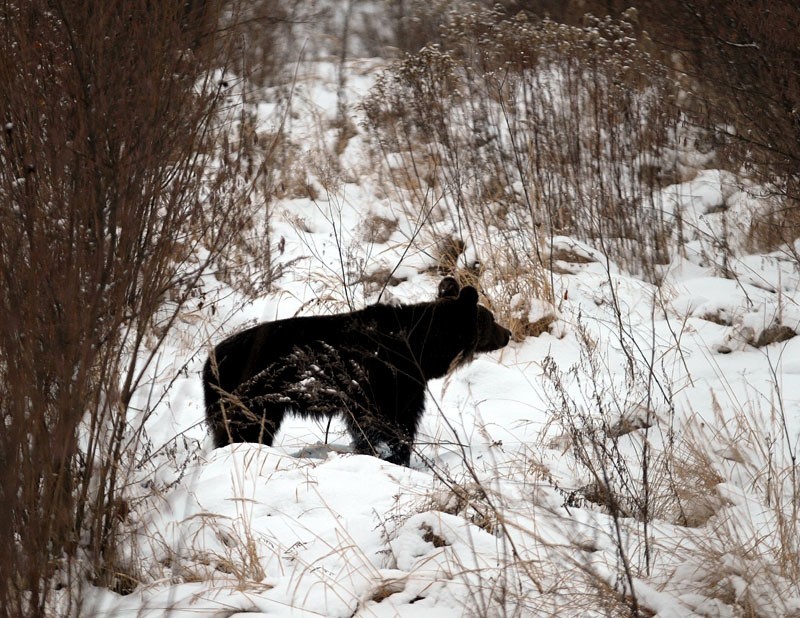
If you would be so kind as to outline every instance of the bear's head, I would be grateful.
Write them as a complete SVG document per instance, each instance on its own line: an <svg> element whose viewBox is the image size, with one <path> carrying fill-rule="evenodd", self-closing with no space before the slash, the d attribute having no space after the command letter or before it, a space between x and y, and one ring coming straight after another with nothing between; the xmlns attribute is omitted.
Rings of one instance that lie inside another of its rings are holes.
<svg viewBox="0 0 800 618"><path fill-rule="evenodd" d="M476 331L474 340L467 353L487 352L499 349L507 345L510 339L510 331L496 323L493 313L478 303L478 292L473 286L466 286L461 288L456 280L452 277L444 277L438 287L438 298L456 300L461 304L474 307L477 313L476 318Z"/></svg>
<svg viewBox="0 0 800 618"><path fill-rule="evenodd" d="M495 322L494 317L490 311L478 304L479 296L475 288L471 286L460 287L453 277L445 277L439 284L437 297L434 301L400 306L373 305L371 311L381 315L390 314L390 319L382 318L390 340L385 345L386 349L394 352L393 362L400 363L411 358L426 380L442 377L455 368L471 361L475 354L499 349L507 345L510 339L510 332ZM408 353L399 350L407 345Z"/></svg>

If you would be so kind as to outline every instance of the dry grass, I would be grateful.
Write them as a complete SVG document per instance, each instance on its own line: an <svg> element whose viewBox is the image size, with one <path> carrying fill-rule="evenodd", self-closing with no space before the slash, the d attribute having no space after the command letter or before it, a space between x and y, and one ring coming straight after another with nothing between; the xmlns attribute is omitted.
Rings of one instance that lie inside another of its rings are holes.
<svg viewBox="0 0 800 618"><path fill-rule="evenodd" d="M441 47L429 47L406 59L382 78L364 104L369 131L375 136L377 153L389 163L389 182L407 198L409 211L429 213L430 226L439 237L452 236L470 246L487 272L504 262L532 272L549 266L543 256L545 246L555 235L568 234L590 242L623 266L654 280L668 255L669 223L662 220L657 195L664 169L670 165L666 151L671 127L678 117L670 104L673 88L661 66L637 46L633 27L628 21L596 20L587 28L570 27L545 20L507 19L499 12L474 6L448 11ZM493 250L506 246L513 255Z"/></svg>

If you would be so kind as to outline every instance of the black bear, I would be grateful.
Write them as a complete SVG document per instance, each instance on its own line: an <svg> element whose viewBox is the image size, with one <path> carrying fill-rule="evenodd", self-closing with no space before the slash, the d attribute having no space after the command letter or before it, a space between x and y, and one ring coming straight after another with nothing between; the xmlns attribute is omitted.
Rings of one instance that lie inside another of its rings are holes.
<svg viewBox="0 0 800 618"><path fill-rule="evenodd" d="M287 412L318 418L342 412L358 453L378 455L393 463L408 465L417 427L423 413L427 381L444 375L452 368L470 361L475 353L500 349L509 342L509 331L496 323L491 312L478 304L478 294L473 286L460 287L453 277L443 278L436 301L405 305L374 304L358 311L328 316L296 317L257 325L223 340L211 353L204 367L203 378L207 421L217 448L233 442L259 442L270 446Z"/></svg>

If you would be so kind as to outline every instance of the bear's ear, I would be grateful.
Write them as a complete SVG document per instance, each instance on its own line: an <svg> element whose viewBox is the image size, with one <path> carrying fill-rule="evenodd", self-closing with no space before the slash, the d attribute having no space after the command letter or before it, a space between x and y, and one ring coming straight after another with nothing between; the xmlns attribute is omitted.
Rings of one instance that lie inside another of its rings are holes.
<svg viewBox="0 0 800 618"><path fill-rule="evenodd" d="M458 297L459 301L467 303L473 305L477 305L479 296L477 290L471 286L467 286L462 288Z"/></svg>
<svg viewBox="0 0 800 618"><path fill-rule="evenodd" d="M438 287L438 298L457 298L459 295L459 285L454 277L450 276L443 278Z"/></svg>

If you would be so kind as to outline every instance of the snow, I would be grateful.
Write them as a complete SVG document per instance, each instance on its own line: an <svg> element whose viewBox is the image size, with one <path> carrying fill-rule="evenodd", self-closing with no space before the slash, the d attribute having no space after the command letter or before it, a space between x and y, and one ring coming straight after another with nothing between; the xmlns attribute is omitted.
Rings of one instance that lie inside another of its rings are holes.
<svg viewBox="0 0 800 618"><path fill-rule="evenodd" d="M744 242L725 218L748 217L761 205L731 172L703 169L694 179L662 190L669 214L683 217L687 252L673 258L659 287L627 274L595 249L568 236L551 239L565 266L554 280L558 310L534 298L530 316L556 313L549 332L507 346L429 384L428 402L410 469L351 452L344 424L288 420L272 447L240 444L213 450L204 431L200 371L209 345L252 323L297 315L339 311L373 302L410 302L433 298L438 280L430 253L407 246L419 223L382 192L359 133L338 158L339 182L325 185L320 170L307 170L318 197L285 197L273 205L273 237L286 239L281 261L294 264L268 293L253 299L210 277L205 282L206 303L175 329L145 385L131 403L132 410L154 409L146 427L150 445L140 456L130 492L134 507L126 552L142 583L127 597L92 588L84 602L88 616L121 616L422 617L521 615L606 615L596 590L603 584L607 595L632 593L620 556L625 553L638 603L660 617L741 615L742 606L757 607L759 616L781 616L800 611L800 590L790 572L799 518L792 517L793 467L800 434L800 344L797 338L753 347L767 328L780 324L796 331L800 323L800 273L786 254L746 255ZM302 64L291 115L291 135L300 144L331 140L339 102L337 64L309 61ZM642 495L642 449L650 449L654 518L646 527L629 506L617 519L588 489L594 477L574 445L570 430L588 432L618 428L605 453L582 454L619 463L610 478L624 499ZM384 63L378 60L355 60L347 64L347 113L358 124L358 104ZM389 236L363 240L369 215L384 215L398 222ZM710 239L729 237L738 257L722 272ZM399 266L393 271L400 283L385 290L364 283L362 275ZM274 131L274 104L267 100L254 103L258 131ZM684 504L658 499L658 489L677 482ZM398 155L388 165L404 166Z"/></svg>

